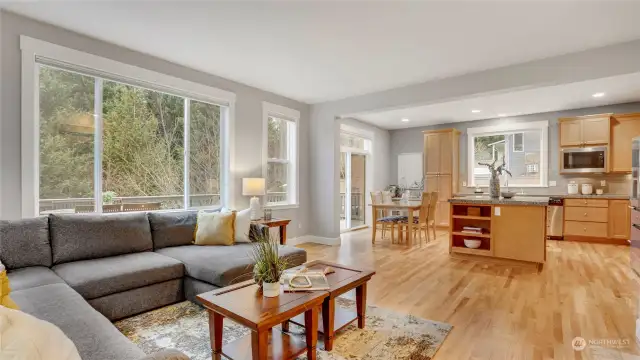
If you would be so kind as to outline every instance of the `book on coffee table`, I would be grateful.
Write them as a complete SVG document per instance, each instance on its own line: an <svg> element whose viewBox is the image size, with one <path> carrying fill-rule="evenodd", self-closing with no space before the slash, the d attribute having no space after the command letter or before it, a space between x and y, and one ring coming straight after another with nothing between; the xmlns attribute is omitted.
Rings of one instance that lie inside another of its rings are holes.
<svg viewBox="0 0 640 360"><path fill-rule="evenodd" d="M306 271L308 272L285 271L282 276L283 288L284 291L308 291L329 290L330 286L324 272Z"/></svg>

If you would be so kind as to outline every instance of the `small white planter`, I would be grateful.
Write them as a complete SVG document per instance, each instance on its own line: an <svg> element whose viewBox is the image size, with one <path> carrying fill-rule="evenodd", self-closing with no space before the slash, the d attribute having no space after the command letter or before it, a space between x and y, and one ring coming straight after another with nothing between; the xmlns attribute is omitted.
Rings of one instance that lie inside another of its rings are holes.
<svg viewBox="0 0 640 360"><path fill-rule="evenodd" d="M275 297L279 296L280 292L280 282L272 283L263 282L262 286L263 288L263 295L266 297Z"/></svg>

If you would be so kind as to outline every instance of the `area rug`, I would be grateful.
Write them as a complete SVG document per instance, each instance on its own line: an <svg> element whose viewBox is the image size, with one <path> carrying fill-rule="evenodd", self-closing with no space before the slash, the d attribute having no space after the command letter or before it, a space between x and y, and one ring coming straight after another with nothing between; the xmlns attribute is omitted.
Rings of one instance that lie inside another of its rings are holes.
<svg viewBox="0 0 640 360"><path fill-rule="evenodd" d="M451 325L397 313L389 310L372 306L367 306L365 329L358 329L354 323L337 333L332 352L325 352L321 336L318 337L318 359L327 360L385 360L389 359L402 360L431 360L436 352L452 329ZM207 311L191 302L186 301L116 322L116 327L148 354L167 348L174 348L182 351L193 360L211 360ZM249 333L247 328L228 319L224 319L223 344L228 343ZM337 306L355 310L355 301L344 298L337 298ZM291 323L290 328L291 333L304 339L304 329ZM297 359L306 359L306 354Z"/></svg>

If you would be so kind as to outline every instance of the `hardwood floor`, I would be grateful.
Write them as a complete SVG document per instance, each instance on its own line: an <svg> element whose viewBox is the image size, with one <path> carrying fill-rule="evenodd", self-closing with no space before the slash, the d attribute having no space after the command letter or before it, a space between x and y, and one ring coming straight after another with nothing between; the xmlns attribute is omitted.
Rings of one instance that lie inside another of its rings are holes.
<svg viewBox="0 0 640 360"><path fill-rule="evenodd" d="M629 248L624 246L555 241L549 241L547 248L547 263L542 267L505 263L488 260L480 261L448 256L448 233L438 232L437 240L421 247L408 248L404 245L391 244L389 239L377 239L375 245L371 244L370 229L342 234L342 245L333 247L316 244L297 245L308 251L309 260L324 259L355 266L372 267L378 272L368 284L368 303L396 311L451 324L455 327L436 355L434 360L465 359L640 359L638 346L635 339L640 285L640 278L629 268ZM616 341L620 344L589 345L582 351L574 351L571 344L576 336L589 340Z"/></svg>

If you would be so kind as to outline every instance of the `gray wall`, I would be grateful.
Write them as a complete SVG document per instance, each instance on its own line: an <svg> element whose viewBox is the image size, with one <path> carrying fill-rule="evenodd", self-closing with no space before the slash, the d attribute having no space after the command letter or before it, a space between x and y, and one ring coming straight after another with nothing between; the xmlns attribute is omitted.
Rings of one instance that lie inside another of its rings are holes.
<svg viewBox="0 0 640 360"><path fill-rule="evenodd" d="M299 184L300 209L275 211L274 216L291 218L292 222L289 226L288 232L290 237L309 234L309 228L309 105L299 102L216 76L204 73L137 52L15 14L3 11L0 14L0 75L1 81L0 146L0 213L3 218L19 218L21 213L21 173L20 136L21 117L20 113L21 95L21 56L19 40L20 35L24 35L125 63L236 93L235 144L235 161L232 165L232 174L235 179L235 190L232 196L237 208L248 207L249 199L241 194L241 178L246 177L262 177L262 100L299 110L301 114L299 134L300 154Z"/></svg>
<svg viewBox="0 0 640 360"><path fill-rule="evenodd" d="M640 102L553 112L511 117L471 121L389 131L391 135L391 147L390 167L391 179L397 179L398 155L403 153L414 152L423 152L423 136L422 131L454 127L462 132L460 140L460 192L473 192L471 188L462 187L462 181L467 181L467 128L493 126L509 123L516 123L549 120L549 163L550 167L549 180L558 182L556 187L542 188L526 188L525 193L561 193L566 192L566 184L571 180L582 182L586 181L584 176L568 176L559 174L559 162L558 151L559 147L558 130L558 118L603 113L621 113L640 112ZM610 184L605 191L626 193L627 189L619 183L626 181L627 177L623 175L600 175L587 177L595 182L605 178Z"/></svg>

